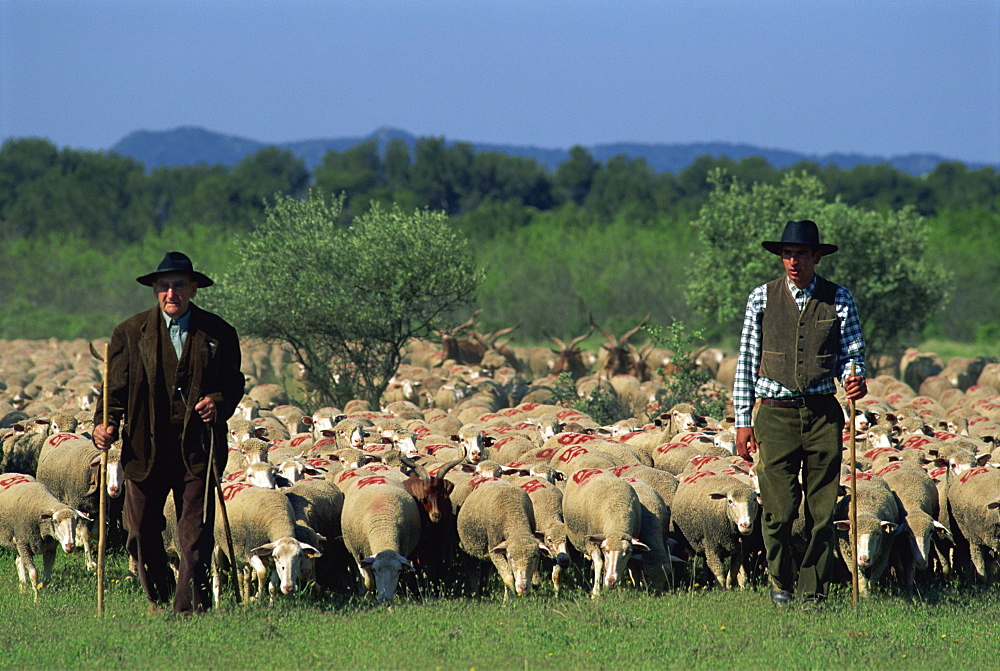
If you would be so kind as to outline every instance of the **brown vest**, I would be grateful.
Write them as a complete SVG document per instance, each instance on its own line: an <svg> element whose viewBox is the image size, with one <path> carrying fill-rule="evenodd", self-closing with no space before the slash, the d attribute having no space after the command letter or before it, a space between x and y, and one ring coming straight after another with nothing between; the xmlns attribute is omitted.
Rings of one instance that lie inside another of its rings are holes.
<svg viewBox="0 0 1000 671"><path fill-rule="evenodd" d="M761 361L758 376L774 380L789 389L800 393L819 382L834 376L839 354L840 326L834 301L837 285L817 275L817 284L804 309L800 312L783 276L767 284L767 302L762 319Z"/></svg>

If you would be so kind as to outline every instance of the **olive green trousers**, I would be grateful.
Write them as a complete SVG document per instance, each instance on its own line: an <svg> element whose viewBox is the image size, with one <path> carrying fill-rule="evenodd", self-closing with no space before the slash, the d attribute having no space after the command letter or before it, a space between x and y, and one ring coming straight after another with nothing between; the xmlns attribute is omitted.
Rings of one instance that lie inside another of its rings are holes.
<svg viewBox="0 0 1000 671"><path fill-rule="evenodd" d="M833 518L838 492L841 464L843 412L834 395L805 396L805 405L800 408L777 408L762 404L758 409L754 424L754 434L759 446L756 462L762 505L762 533L769 575L773 589L794 592L801 597L824 598L831 573L834 547L836 540Z"/></svg>

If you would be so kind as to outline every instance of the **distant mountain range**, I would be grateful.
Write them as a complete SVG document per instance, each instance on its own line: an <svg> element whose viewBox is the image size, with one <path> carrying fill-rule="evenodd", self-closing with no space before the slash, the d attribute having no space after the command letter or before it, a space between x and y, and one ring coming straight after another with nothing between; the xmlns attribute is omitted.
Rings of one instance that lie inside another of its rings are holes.
<svg viewBox="0 0 1000 671"><path fill-rule="evenodd" d="M194 127L180 127L165 131L134 131L111 147L111 151L140 161L149 169L165 166L208 164L235 165L249 155L269 146L278 146L303 159L310 170L319 165L327 151L343 151L365 141L377 138L381 151L391 139L402 138L411 148L419 138L405 131L384 126L365 137L349 137L295 141L274 145ZM737 161L747 157L760 156L775 168L787 168L804 159L824 166L832 164L845 169L864 164L889 163L900 170L915 175L925 174L933 170L937 164L950 159L931 154L911 154L889 157L837 153L813 155L784 150L764 148L752 145L720 142L656 144L622 142L585 146L589 153L602 163L617 155L644 159L655 171L678 173L700 156L727 157ZM552 170L569 157L569 148L545 148L530 146L469 142L476 152L493 151L532 159ZM969 169L976 169L985 165L965 163ZM449 145L456 141L445 138Z"/></svg>

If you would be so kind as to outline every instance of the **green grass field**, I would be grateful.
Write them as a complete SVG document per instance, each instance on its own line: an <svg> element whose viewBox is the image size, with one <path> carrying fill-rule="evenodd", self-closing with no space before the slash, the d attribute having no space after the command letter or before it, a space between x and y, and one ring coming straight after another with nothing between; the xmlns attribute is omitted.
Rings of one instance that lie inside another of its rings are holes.
<svg viewBox="0 0 1000 671"><path fill-rule="evenodd" d="M838 589L821 612L809 614L772 607L763 589L743 592L690 588L653 596L628 588L608 591L595 601L577 588L557 596L545 590L504 605L498 597L477 600L457 598L425 602L401 600L391 609L353 598L300 596L244 606L225 604L205 616L185 619L168 614L146 615L146 602L134 580L123 580L125 565L121 555L108 557L104 616L97 617L95 576L84 569L81 556L59 554L52 584L41 591L38 602L18 589L13 553L0 551L0 668L50 669L107 668L170 669L198 668L499 669L654 669L671 668L816 669L996 669L1000 660L1000 591L967 591L949 583L921 589L910 600L900 595L876 596L853 609L849 590Z"/></svg>

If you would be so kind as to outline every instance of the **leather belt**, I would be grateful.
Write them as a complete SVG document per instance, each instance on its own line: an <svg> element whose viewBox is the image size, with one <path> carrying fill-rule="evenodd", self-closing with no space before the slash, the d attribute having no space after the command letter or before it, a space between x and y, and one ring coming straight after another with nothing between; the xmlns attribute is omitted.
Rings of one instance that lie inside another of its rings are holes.
<svg viewBox="0 0 1000 671"><path fill-rule="evenodd" d="M803 408L806 404L806 398L801 396L787 399L763 398L760 399L761 404L767 405L772 407L781 408Z"/></svg>

